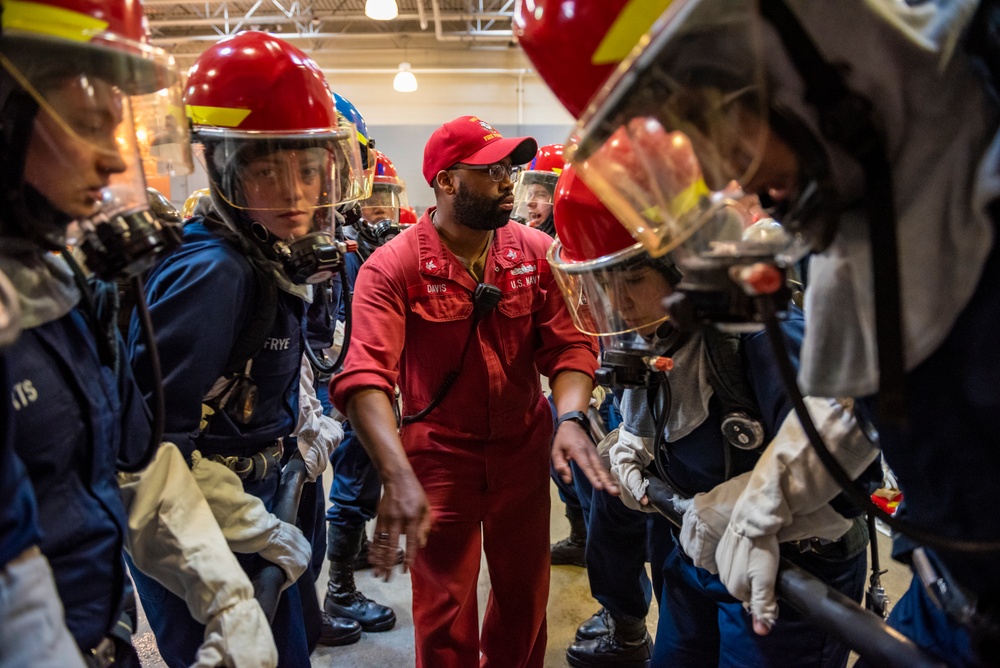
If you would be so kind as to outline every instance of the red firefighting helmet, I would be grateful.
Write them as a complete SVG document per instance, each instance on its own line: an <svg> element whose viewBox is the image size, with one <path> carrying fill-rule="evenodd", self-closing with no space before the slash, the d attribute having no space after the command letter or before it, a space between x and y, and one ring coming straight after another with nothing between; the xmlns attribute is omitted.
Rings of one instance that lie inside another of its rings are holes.
<svg viewBox="0 0 1000 668"><path fill-rule="evenodd" d="M316 206L332 206L363 197L366 186L355 126L339 122L331 92L318 65L295 46L263 32L249 31L222 40L203 52L190 71L185 94L185 107L197 140L206 145L205 163L216 189L232 207L245 208L233 174L248 158L295 150L320 160L320 172L325 181L323 196ZM296 173L287 168L274 179L292 178Z"/></svg>
<svg viewBox="0 0 1000 668"><path fill-rule="evenodd" d="M562 173L557 184L554 199L554 221L558 239L557 261L562 264L584 262L609 256L637 245L636 241L582 180L578 176L574 167L570 164Z"/></svg>
<svg viewBox="0 0 1000 668"><path fill-rule="evenodd" d="M552 144L539 147L536 155L529 164L525 171L546 171L560 174L565 163L562 144Z"/></svg>
<svg viewBox="0 0 1000 668"><path fill-rule="evenodd" d="M543 79L557 97L575 118L579 118L596 92L639 40L641 36L673 0L603 0L599 2L580 2L576 0L518 0L514 18L514 31L519 43Z"/></svg>
<svg viewBox="0 0 1000 668"><path fill-rule="evenodd" d="M186 110L196 132L212 129L231 132L301 133L338 133L338 120L331 93L319 66L300 50L289 43L263 32L249 31L222 40L204 51L190 70L185 95Z"/></svg>
<svg viewBox="0 0 1000 668"><path fill-rule="evenodd" d="M407 207L400 210L400 225L406 227L406 226L415 225L418 221L418 217L416 211L411 207Z"/></svg>
<svg viewBox="0 0 1000 668"><path fill-rule="evenodd" d="M634 239L577 174L573 165L567 165L559 179L554 201L554 219L557 237L548 254L549 263L577 328L586 333L604 337L604 348L618 348L629 343L635 336L657 326L669 317L661 301L679 279L674 266L667 258L655 259ZM650 285L654 291L647 294Z"/></svg>
<svg viewBox="0 0 1000 668"><path fill-rule="evenodd" d="M398 176L396 169L392 161L382 152L375 149L376 158L374 183L402 188L402 183Z"/></svg>

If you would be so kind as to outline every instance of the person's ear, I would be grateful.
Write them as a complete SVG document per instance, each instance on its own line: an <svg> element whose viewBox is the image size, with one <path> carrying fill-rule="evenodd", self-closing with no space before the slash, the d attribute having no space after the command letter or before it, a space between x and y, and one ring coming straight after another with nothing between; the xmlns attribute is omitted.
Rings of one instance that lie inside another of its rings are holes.
<svg viewBox="0 0 1000 668"><path fill-rule="evenodd" d="M457 185L453 178L452 172L445 170L440 170L435 177L437 185L441 192L450 195L454 195L457 190Z"/></svg>

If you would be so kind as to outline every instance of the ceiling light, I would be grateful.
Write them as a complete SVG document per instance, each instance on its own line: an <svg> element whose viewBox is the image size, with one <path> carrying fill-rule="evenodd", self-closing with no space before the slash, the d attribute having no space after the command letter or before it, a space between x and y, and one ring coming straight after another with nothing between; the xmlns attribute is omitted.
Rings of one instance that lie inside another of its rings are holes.
<svg viewBox="0 0 1000 668"><path fill-rule="evenodd" d="M365 15L372 19L385 21L395 19L398 15L398 9L396 0L367 0L365 7Z"/></svg>
<svg viewBox="0 0 1000 668"><path fill-rule="evenodd" d="M394 79L393 84L394 91L403 92L413 92L417 90L418 85L414 74L410 69L410 64L407 62L401 62L399 66L399 70Z"/></svg>

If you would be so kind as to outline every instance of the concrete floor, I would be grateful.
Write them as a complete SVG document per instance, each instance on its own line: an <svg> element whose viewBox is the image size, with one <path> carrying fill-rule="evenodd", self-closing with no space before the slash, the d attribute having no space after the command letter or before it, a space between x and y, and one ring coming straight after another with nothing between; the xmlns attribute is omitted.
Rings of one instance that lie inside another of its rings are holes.
<svg viewBox="0 0 1000 668"><path fill-rule="evenodd" d="M366 668L390 666L400 668L414 665L410 581L409 576L397 572L389 582L373 578L368 570L357 573L356 584L368 597L393 608L398 616L394 630L375 634L364 634L359 642L351 646L331 648L320 647L313 653L311 665L317 668ZM552 572L548 611L548 643L545 662L546 668L566 668L565 651L572 641L577 626L601 607L591 598L585 569L570 566L554 566ZM887 536L880 534L879 538L882 567L889 571L882 579L892 604L908 589L910 579L909 569L889 559L890 542ZM143 616L135 640L144 667L161 668L165 666L156 651L155 640ZM568 535L568 524L563 515L563 509L553 484L552 494L551 534L554 542ZM480 616L482 616L489 588L488 574L483 567L479 585ZM658 615L657 605L653 605L647 618L648 629L654 638ZM317 585L321 601L326 587L327 577L325 571Z"/></svg>

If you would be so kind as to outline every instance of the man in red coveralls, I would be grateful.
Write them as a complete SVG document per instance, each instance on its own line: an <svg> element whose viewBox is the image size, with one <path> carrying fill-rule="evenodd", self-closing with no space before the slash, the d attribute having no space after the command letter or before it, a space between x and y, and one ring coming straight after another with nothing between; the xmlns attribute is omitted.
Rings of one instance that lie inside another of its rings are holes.
<svg viewBox="0 0 1000 668"><path fill-rule="evenodd" d="M490 124L467 115L438 127L425 146L423 173L438 202L415 225L375 252L359 271L353 304L354 332L344 371L333 380L331 395L338 408L347 415L383 477L384 495L380 503L373 554L378 572L389 576L400 534L407 537L406 567L411 567L417 667L542 666L546 639L545 612L549 583L549 444L556 469L568 477L567 459L575 460L597 487L615 490L584 427L598 357L596 343L575 330L545 258L551 239L537 229L507 224L513 203L512 167L530 161L537 148L532 138L504 138ZM480 638L477 610L477 585L481 548L485 550L492 588ZM550 408L541 390L540 372L549 377L559 417L554 439ZM398 433L390 399L397 382L402 394L404 422ZM483 284L497 287L494 309L486 293Z"/></svg>

